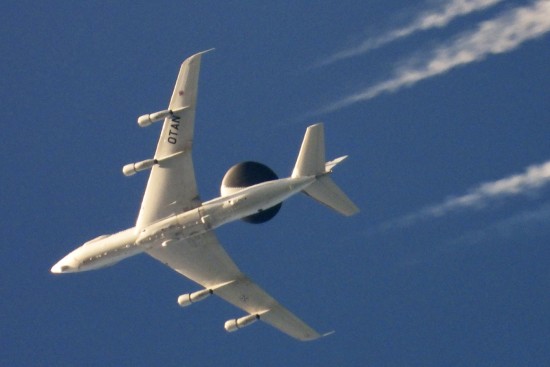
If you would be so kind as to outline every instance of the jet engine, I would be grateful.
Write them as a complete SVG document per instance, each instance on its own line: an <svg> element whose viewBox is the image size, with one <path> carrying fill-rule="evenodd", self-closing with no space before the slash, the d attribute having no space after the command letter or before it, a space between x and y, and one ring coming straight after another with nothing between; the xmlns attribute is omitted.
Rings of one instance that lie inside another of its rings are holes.
<svg viewBox="0 0 550 367"><path fill-rule="evenodd" d="M228 332L233 332L243 328L252 324L258 320L259 318L260 320L260 315L258 314L252 314L236 319L232 319L225 322L224 327Z"/></svg>
<svg viewBox="0 0 550 367"><path fill-rule="evenodd" d="M178 297L178 304L182 307L186 307L192 304L200 301L206 298L212 294L214 292L210 289L203 289L190 294L185 294Z"/></svg>
<svg viewBox="0 0 550 367"><path fill-rule="evenodd" d="M242 189L264 182L278 179L277 175L268 167L260 163L251 161L246 161L233 166L228 170L223 178L220 190L222 196L228 196ZM258 224L266 222L273 218L278 212L282 206L282 202L272 207L263 211L241 219L247 223Z"/></svg>

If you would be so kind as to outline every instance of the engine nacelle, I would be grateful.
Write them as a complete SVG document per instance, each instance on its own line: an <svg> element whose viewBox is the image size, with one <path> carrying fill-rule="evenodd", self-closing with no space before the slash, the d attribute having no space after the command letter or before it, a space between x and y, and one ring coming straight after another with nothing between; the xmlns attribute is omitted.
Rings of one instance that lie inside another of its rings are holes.
<svg viewBox="0 0 550 367"><path fill-rule="evenodd" d="M172 116L181 112L188 107L183 107L178 109L172 110L169 109L156 112L140 116L137 121L138 125L141 127L146 127L150 125L155 122L163 120L167 117Z"/></svg>
<svg viewBox="0 0 550 367"><path fill-rule="evenodd" d="M233 332L250 325L257 321L261 317L257 314L252 314L236 319L234 319L226 321L224 327L227 332Z"/></svg>
<svg viewBox="0 0 550 367"><path fill-rule="evenodd" d="M124 166L122 170L125 176L131 176L141 171L149 169L158 164L158 165L162 166L162 164L168 161L185 153L184 151L182 151L157 159L149 159L135 163L131 163Z"/></svg>
<svg viewBox="0 0 550 367"><path fill-rule="evenodd" d="M214 292L210 289L205 289L189 294L185 294L178 297L178 304L182 307L186 307L192 304L200 301L206 298L212 294Z"/></svg>
<svg viewBox="0 0 550 367"><path fill-rule="evenodd" d="M169 116L172 112L171 110L164 110L156 112L144 115L143 115L139 117L138 118L137 122L140 127L146 127L157 121L163 120L165 118Z"/></svg>
<svg viewBox="0 0 550 367"><path fill-rule="evenodd" d="M259 183L278 179L277 175L268 167L258 162L246 161L233 166L227 171L223 178L220 192L222 196L227 196L247 187L249 187ZM257 224L266 222L271 219L277 214L283 203L279 203L271 208L244 218L242 220L249 223Z"/></svg>
<svg viewBox="0 0 550 367"><path fill-rule="evenodd" d="M149 159L135 163L131 163L124 166L122 170L124 175L127 176L131 176L137 173L137 172L152 168L154 165L159 163L159 161L155 159Z"/></svg>

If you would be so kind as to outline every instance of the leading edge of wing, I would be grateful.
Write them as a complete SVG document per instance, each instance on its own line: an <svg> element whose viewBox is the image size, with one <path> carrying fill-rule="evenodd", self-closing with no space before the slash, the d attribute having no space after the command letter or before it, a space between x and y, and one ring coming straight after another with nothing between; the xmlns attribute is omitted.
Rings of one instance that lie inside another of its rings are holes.
<svg viewBox="0 0 550 367"><path fill-rule="evenodd" d="M212 49L194 54L183 61L181 65L169 104L168 109L172 111L181 111L165 118L155 154L155 158L158 159L180 152L190 152L191 150L194 132L194 121L197 102L198 90L198 83L200 71L202 55L212 50Z"/></svg>
<svg viewBox="0 0 550 367"><path fill-rule="evenodd" d="M208 289L226 301L252 315L258 315L261 320L290 336L302 341L314 340L326 335L321 335L301 320L278 302L243 273L239 269L220 244L213 232L209 232L185 240L171 242L164 247L160 246L147 251L148 254L189 279Z"/></svg>
<svg viewBox="0 0 550 367"><path fill-rule="evenodd" d="M261 321L263 321L290 336L301 341L311 341L319 338L323 336L309 326L283 306L250 279L241 273L241 277L233 282L224 285L213 292L228 302L252 315L257 315Z"/></svg>
<svg viewBox="0 0 550 367"><path fill-rule="evenodd" d="M201 57L208 50L196 54L186 59L181 65L168 108L174 112L164 120L154 158L160 162L169 157L174 157L161 164L152 167L148 182L146 187L136 225L140 229L151 223L175 213L191 209L200 205L199 195L197 189L192 159L191 155L193 142L195 113L197 99Z"/></svg>

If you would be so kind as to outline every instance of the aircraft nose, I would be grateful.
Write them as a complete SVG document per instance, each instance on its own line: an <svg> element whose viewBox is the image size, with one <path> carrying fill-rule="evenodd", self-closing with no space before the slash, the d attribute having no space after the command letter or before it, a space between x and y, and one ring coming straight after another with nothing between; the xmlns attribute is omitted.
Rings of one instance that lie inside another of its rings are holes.
<svg viewBox="0 0 550 367"><path fill-rule="evenodd" d="M78 268L78 264L75 258L67 256L54 265L51 269L51 272L55 274L59 274L69 272L73 272L77 270Z"/></svg>
<svg viewBox="0 0 550 367"><path fill-rule="evenodd" d="M62 268L64 268L61 264L57 263L51 269L51 273L58 274L63 273L64 269Z"/></svg>

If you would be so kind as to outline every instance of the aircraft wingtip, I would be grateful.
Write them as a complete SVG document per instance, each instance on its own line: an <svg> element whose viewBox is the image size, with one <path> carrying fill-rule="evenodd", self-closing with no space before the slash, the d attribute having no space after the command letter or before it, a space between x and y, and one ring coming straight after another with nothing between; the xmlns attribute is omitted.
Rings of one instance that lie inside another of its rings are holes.
<svg viewBox="0 0 550 367"><path fill-rule="evenodd" d="M323 338L331 335L335 333L335 330L328 332L322 335Z"/></svg>

